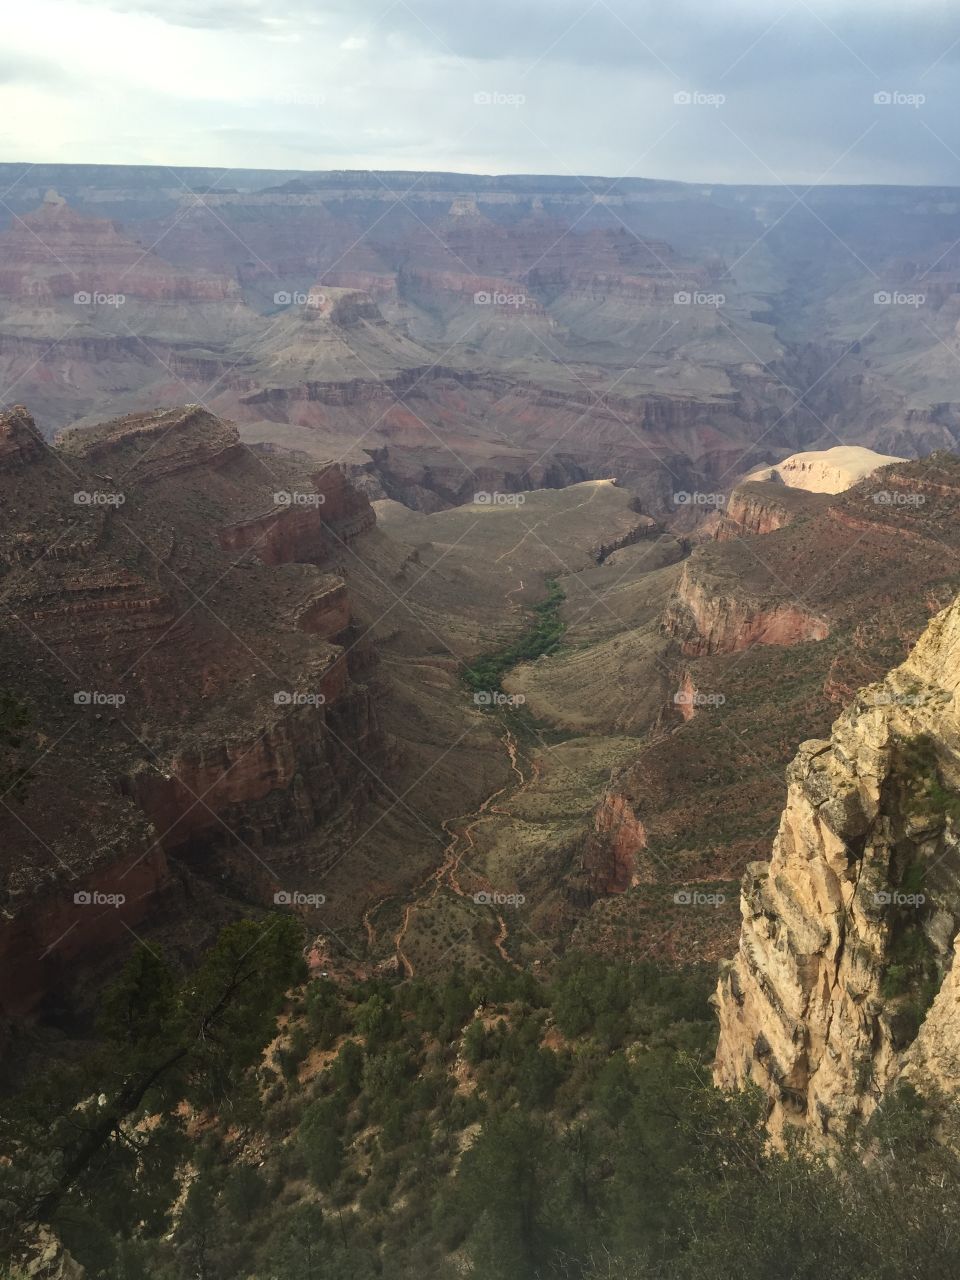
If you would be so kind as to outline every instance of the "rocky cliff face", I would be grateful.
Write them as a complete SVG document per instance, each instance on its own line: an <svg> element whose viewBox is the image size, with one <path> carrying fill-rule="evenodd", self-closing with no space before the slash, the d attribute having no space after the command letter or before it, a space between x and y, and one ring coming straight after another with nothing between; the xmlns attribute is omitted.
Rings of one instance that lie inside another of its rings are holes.
<svg viewBox="0 0 960 1280"><path fill-rule="evenodd" d="M624 893L642 879L637 856L647 845L647 838L643 823L635 811L629 797L611 786L604 794L594 816L594 827L587 839L582 864L590 897Z"/></svg>
<svg viewBox="0 0 960 1280"><path fill-rule="evenodd" d="M840 1136L848 1122L868 1115L888 1088L901 1079L955 1093L960 1075L960 990L956 957L960 908L960 605L959 600L935 617L906 661L881 682L865 688L835 724L830 739L804 743L788 772L788 795L770 863L752 863L743 881L741 941L736 958L724 968L717 994L721 1030L715 1077L725 1087L753 1081L768 1094L773 1133L796 1124L827 1140Z"/></svg>
<svg viewBox="0 0 960 1280"><path fill-rule="evenodd" d="M280 886L278 866L294 861L304 876L338 851L334 839L319 849L314 831L337 822L345 837L370 793L385 748L371 683L375 657L352 619L349 594L337 567L375 522L374 511L337 465L309 466L278 454L262 458L240 443L236 428L195 405L129 416L65 436L57 448L45 445L25 408L0 415L0 584L6 609L0 633L0 690L15 695L28 714L20 764L30 769L21 799L0 804L0 1011L17 1012L33 1007L94 954L124 939L154 911L178 868L267 903Z"/></svg>
<svg viewBox="0 0 960 1280"><path fill-rule="evenodd" d="M337 560L353 539L373 529L377 519L366 497L350 485L342 468L334 463L310 475L307 491L279 490L273 494L270 509L221 530L219 536L221 546L228 552L240 552L253 547L264 564L275 565L297 562L323 565Z"/></svg>
<svg viewBox="0 0 960 1280"><path fill-rule="evenodd" d="M719 542L738 537L767 534L791 524L802 515L811 514L829 502L829 496L808 493L804 490L789 488L782 484L767 482L747 482L736 487L731 494L714 530L714 536Z"/></svg>
<svg viewBox="0 0 960 1280"><path fill-rule="evenodd" d="M738 652L758 644L787 645L824 639L829 633L829 622L794 603L753 598L740 584L731 581L724 583L713 580L704 561L690 561L686 563L674 598L664 615L663 629L678 640L682 654L693 657Z"/></svg>
<svg viewBox="0 0 960 1280"><path fill-rule="evenodd" d="M42 206L20 218L0 238L0 295L33 305L73 298L78 292L90 295L84 306L95 308L97 294L155 302L222 302L229 299L239 301L239 287L234 279L212 272L183 269L163 260L135 240L124 235L111 221L79 213L54 192L48 192ZM103 301L102 307L117 305Z"/></svg>

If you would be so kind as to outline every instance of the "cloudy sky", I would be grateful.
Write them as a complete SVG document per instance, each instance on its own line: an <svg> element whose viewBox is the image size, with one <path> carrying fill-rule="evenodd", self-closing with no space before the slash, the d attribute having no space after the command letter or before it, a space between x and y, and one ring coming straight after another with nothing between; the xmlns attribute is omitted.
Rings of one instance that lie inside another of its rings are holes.
<svg viewBox="0 0 960 1280"><path fill-rule="evenodd" d="M491 173L571 173L737 182L960 183L960 113L957 109L960 17L954 0L450 0L34 0L6 8L0 66L0 160L215 165L230 167L428 169Z"/></svg>

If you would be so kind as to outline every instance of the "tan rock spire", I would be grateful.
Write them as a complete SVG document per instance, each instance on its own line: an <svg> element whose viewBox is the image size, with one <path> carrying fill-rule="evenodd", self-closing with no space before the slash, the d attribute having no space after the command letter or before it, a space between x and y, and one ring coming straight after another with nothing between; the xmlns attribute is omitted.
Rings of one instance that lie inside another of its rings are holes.
<svg viewBox="0 0 960 1280"><path fill-rule="evenodd" d="M904 1077L920 1088L960 1088L960 976L953 961L960 941L960 743L960 599L934 618L908 659L880 683L864 689L835 723L829 740L804 742L787 772L788 794L770 862L750 864L742 889L742 930L738 953L722 974L716 998L721 1022L714 1078L723 1086L738 1087L752 1080L770 1096L772 1132L797 1124L828 1139L841 1136L849 1120L866 1117L893 1083Z"/></svg>

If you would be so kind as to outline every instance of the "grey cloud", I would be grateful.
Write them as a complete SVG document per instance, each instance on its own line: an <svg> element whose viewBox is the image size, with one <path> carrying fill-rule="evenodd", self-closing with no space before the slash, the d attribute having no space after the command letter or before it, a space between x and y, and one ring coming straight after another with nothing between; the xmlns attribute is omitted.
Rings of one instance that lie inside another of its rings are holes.
<svg viewBox="0 0 960 1280"><path fill-rule="evenodd" d="M75 0L88 6L162 18L182 43L223 30L224 59L236 59L247 98L192 98L193 87L171 75L165 94L138 93L138 127L175 160L185 126L194 161L263 167L303 162L313 167L403 167L541 173L600 172L712 182L815 182L825 174L828 182L956 183L960 138L954 84L960 41L948 7L916 0L908 11L865 0L673 0L511 0L288 0ZM526 96L520 111L474 109L473 94L484 89ZM282 101L281 88L323 93L324 110L300 115ZM922 110L877 107L873 95L881 89L926 95ZM674 105L678 89L726 95L719 111ZM93 161L115 152L115 136L105 110L99 152L76 157ZM8 76L21 77L22 65L10 61ZM37 64L35 82L55 74Z"/></svg>
<svg viewBox="0 0 960 1280"><path fill-rule="evenodd" d="M0 85L37 85L47 87L65 86L75 82L77 78L75 72L50 61L39 58L23 56L10 52L0 52Z"/></svg>
<svg viewBox="0 0 960 1280"><path fill-rule="evenodd" d="M940 5L916 3L898 12L883 13L854 6L800 5L766 6L752 12L709 0L676 0L669 5L653 0L475 0L456 5L444 0L409 0L390 6L378 0L330 0L324 11L337 13L371 35L393 33L432 50L468 59L549 61L579 64L670 68L679 75L697 73L762 80L806 68L868 70L882 75L906 64L920 73L939 59L954 64L960 59L956 18Z"/></svg>
<svg viewBox="0 0 960 1280"><path fill-rule="evenodd" d="M263 0L84 0L90 7L107 8L123 13L148 15L174 26L203 30L272 31L289 22L290 7ZM305 16L302 12L297 20L302 22Z"/></svg>

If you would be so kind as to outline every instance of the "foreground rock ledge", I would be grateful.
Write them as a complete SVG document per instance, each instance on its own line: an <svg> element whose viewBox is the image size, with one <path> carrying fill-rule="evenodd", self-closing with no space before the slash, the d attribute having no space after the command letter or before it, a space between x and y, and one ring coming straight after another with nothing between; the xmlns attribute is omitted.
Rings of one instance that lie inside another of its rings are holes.
<svg viewBox="0 0 960 1280"><path fill-rule="evenodd" d="M788 795L770 862L749 865L742 886L742 930L738 954L722 971L716 998L721 1024L714 1079L724 1088L756 1083L769 1095L771 1133L779 1137L788 1126L802 1126L823 1140L841 1137L850 1121L867 1117L893 1083L906 1079L921 1089L955 1093L960 1086L960 973L954 964L960 924L960 738L960 603L959 599L933 619L907 660L881 683L865 688L834 724L831 739L804 743L787 771Z"/></svg>

